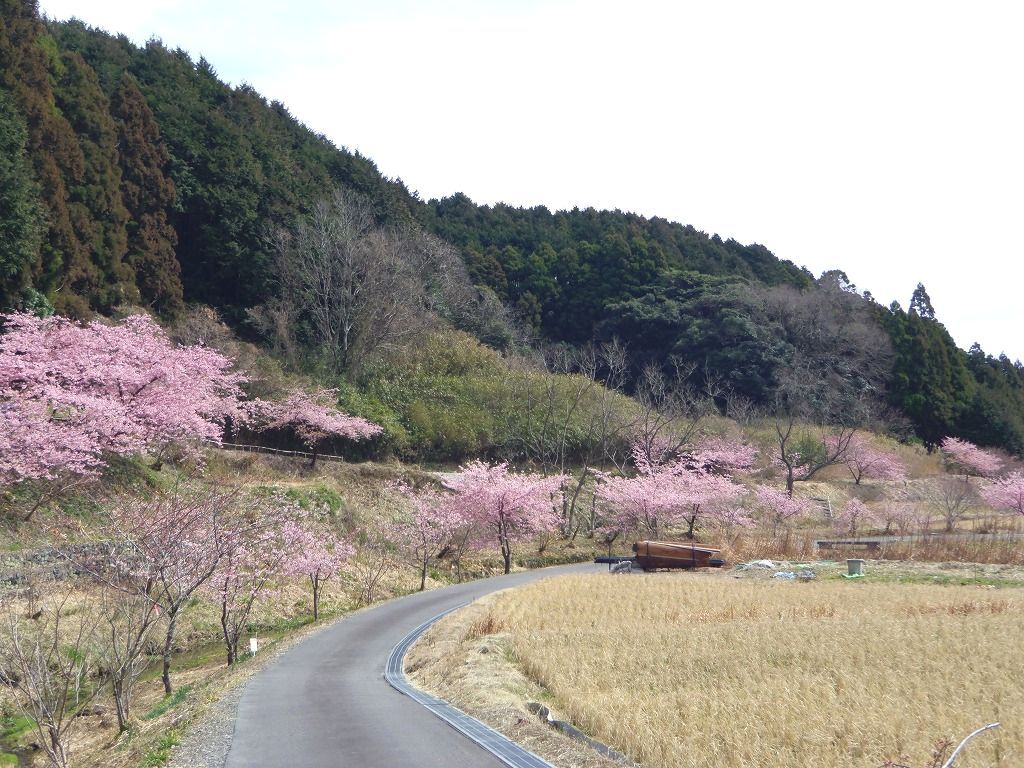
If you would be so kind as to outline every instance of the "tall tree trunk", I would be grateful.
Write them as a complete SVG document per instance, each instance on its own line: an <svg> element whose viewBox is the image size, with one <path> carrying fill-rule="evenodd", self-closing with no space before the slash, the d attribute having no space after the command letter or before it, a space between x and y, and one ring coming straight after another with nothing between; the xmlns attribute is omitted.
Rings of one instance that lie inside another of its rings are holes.
<svg viewBox="0 0 1024 768"><path fill-rule="evenodd" d="M173 608L168 611L168 627L165 637L165 641L162 653L162 673L161 677L166 695L170 696L173 692L170 675L172 650L176 626L176 622L178 610Z"/></svg>
<svg viewBox="0 0 1024 768"><path fill-rule="evenodd" d="M572 523L575 516L577 502L589 474L589 466L585 464L578 479L577 480L571 498L568 502L568 509L565 515L566 527L566 533L570 533L570 541L574 541L579 531L580 525L573 527Z"/></svg>
<svg viewBox="0 0 1024 768"><path fill-rule="evenodd" d="M318 621L319 615L319 597L321 582L316 576L311 575L311 579L313 600L313 620L314 622Z"/></svg>
<svg viewBox="0 0 1024 768"><path fill-rule="evenodd" d="M509 575L511 568L511 544L506 521L503 515L499 519L498 525L499 541L504 563L504 573Z"/></svg>
<svg viewBox="0 0 1024 768"><path fill-rule="evenodd" d="M222 630L222 634L225 644L227 665L230 666L236 661L237 638L233 641L228 625L227 608L227 600L222 600L221 622Z"/></svg>
<svg viewBox="0 0 1024 768"><path fill-rule="evenodd" d="M129 716L127 699L124 694L123 685L122 681L116 680L112 682L112 689L119 730L119 733L123 733L128 730L128 720Z"/></svg>
<svg viewBox="0 0 1024 768"><path fill-rule="evenodd" d="M50 749L46 750L56 768L68 768L69 764L66 746L63 742L59 732L51 728L49 729L50 745Z"/></svg>

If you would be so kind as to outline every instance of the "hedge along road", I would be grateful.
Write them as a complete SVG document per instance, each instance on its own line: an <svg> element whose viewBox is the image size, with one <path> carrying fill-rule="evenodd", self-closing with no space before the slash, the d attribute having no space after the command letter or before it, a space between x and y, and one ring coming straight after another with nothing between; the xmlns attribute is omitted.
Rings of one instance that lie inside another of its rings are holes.
<svg viewBox="0 0 1024 768"><path fill-rule="evenodd" d="M447 587L403 597L354 614L309 637L257 674L246 686L241 698L226 768L337 768L345 765L362 768L497 768L504 764L409 697L391 688L384 679L385 664L393 647L420 624L444 612L489 593L549 576L596 569L591 563L526 571Z"/></svg>

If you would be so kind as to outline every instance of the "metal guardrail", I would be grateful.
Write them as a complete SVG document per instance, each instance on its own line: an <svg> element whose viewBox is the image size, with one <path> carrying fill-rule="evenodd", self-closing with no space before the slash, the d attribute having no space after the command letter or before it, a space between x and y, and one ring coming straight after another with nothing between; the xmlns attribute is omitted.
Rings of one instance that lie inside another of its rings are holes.
<svg viewBox="0 0 1024 768"><path fill-rule="evenodd" d="M239 450L247 452L262 453L268 453L276 455L302 457L310 459L315 455L311 452L286 450L257 445L245 444L238 444L223 442L218 443L213 441L207 441L212 445L222 448L232 450ZM317 460L337 461L344 462L345 458L341 456L331 454L317 453L316 456Z"/></svg>

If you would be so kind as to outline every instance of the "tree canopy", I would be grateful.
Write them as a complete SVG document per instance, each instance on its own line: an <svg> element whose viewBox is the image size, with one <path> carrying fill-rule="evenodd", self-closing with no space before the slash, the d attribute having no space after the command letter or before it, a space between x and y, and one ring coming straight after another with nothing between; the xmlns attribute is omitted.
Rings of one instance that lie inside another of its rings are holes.
<svg viewBox="0 0 1024 768"><path fill-rule="evenodd" d="M738 399L770 411L795 372L817 382L818 411L841 409L866 399L898 408L928 447L952 435L1024 454L1024 371L1020 363L958 348L941 324L923 283L916 286L907 309L880 307L836 268L817 278L759 244L745 244L665 219L621 211L478 205L462 193L428 202L380 172L371 160L308 129L280 103L269 101L249 86L221 82L211 63L152 40L143 46L74 21L45 21L32 1L0 0L0 311L51 311L81 319L141 304L169 321L191 304L209 304L240 334L273 347L291 365L324 366L363 387L380 353L408 344L437 323L454 326L503 351L529 340L536 346L621 342L634 377L649 366L689 366L717 386L719 407ZM360 279L347 295L376 297L327 307L307 299L324 204L340 195L359 204L364 230L349 240L360 257L331 279ZM334 336L349 325L357 336Z"/></svg>

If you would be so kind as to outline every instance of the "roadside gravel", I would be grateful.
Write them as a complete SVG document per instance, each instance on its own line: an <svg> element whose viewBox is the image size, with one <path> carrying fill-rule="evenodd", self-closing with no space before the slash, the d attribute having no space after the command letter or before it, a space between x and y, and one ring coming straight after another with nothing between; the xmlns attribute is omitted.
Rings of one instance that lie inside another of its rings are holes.
<svg viewBox="0 0 1024 768"><path fill-rule="evenodd" d="M230 748L236 720L238 705L245 687L245 681L241 681L209 706L205 713L189 730L186 737L172 752L169 768L223 768Z"/></svg>

